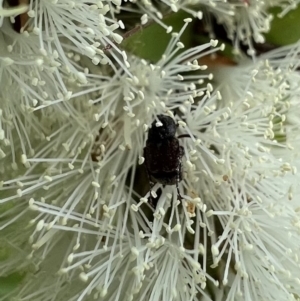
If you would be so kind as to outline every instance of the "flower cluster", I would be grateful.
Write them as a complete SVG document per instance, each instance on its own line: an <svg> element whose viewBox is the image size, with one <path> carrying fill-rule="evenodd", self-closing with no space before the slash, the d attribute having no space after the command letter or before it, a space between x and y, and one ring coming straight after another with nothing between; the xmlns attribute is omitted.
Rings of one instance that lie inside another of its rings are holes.
<svg viewBox="0 0 300 301"><path fill-rule="evenodd" d="M230 36L251 46L252 41L263 42L261 33L269 29L268 8L282 3L199 1L126 1L112 0L102 1L30 0L27 5L0 9L0 280L9 275L22 274L17 288L6 293L0 299L76 301L87 300L147 300L151 301L192 300L297 301L300 295L299 261L300 239L299 195L299 125L300 43L279 48L254 59L244 58L230 65L211 66L204 62L221 55L226 46L215 39L201 45L186 48L181 39L193 18L186 18L180 32L175 32L162 21L162 12L184 10L196 18L202 18L201 5L204 13L212 12L226 26ZM181 181L173 185L156 184L150 189L143 151L151 124L161 114L169 116L176 122L178 140L183 149ZM126 14L142 14L142 25L152 18L170 33L170 41L158 61L149 61L122 48L122 32L126 25Z"/></svg>
<svg viewBox="0 0 300 301"><path fill-rule="evenodd" d="M172 26L168 26L163 20L163 15L173 12L183 11L193 17L204 21L211 37L215 39L214 23L222 24L227 32L227 36L231 39L236 52L239 52L241 45L247 45L249 55L254 56L256 51L252 43L265 43L264 33L269 32L274 15L269 10L275 7L280 7L281 9L279 16L283 17L291 10L296 8L299 3L298 0L285 1L279 0L270 0L266 1L252 0L238 0L230 1L208 0L165 0L161 1L147 0L138 1L134 0L129 1L135 5L120 7L121 10L135 14L142 14L141 19L142 24L147 23L149 19L154 21L166 29L167 32L172 31Z"/></svg>

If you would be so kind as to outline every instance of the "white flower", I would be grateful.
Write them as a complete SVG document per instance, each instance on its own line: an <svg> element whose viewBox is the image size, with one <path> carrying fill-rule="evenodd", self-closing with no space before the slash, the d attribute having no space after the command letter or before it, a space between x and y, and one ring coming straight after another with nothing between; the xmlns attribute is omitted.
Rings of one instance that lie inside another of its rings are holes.
<svg viewBox="0 0 300 301"><path fill-rule="evenodd" d="M66 54L69 50L80 54L85 55L92 59L95 64L105 64L111 61L103 50L108 46L117 49L111 39L117 43L122 42L122 37L114 31L124 24L116 22L109 14L110 10L110 1L75 1L71 2L63 0L55 1L51 2L42 0L43 1L29 1L28 21L21 27L21 31L27 31L38 36L40 45L40 51L46 56L54 50L56 50L61 60L68 66L68 60Z"/></svg>
<svg viewBox="0 0 300 301"><path fill-rule="evenodd" d="M1 275L17 269L18 265L27 272L15 297L24 300L65 300L74 301L99 299L112 300L226 300L295 300L300 293L298 276L300 241L298 209L299 184L297 147L299 142L297 117L299 92L299 44L278 50L252 62L248 61L238 66L214 70L217 89L209 82L213 77L198 60L225 47L214 41L185 50L180 38L191 19L187 19L179 34L174 33L161 59L157 62L151 63L120 51L106 37L119 38L113 34L117 23L109 13L115 11L112 4L120 5L120 1L91 3L49 2L30 2L28 27L33 33L10 36L8 22L1 27L1 38L5 42L0 59L6 87L1 100L1 147L11 147L7 160L1 160L0 228L7 252L12 248L17 256L0 261ZM153 211L147 203L150 196L147 178L143 179L143 151L149 127L158 114L170 115L178 124L177 135L185 135L178 140L184 149L183 166L183 180L176 186L165 186L157 182L152 189L152 198L156 198L157 205ZM107 68L106 54L98 49L101 45L114 48L113 57L116 63ZM12 92L17 98L12 100L9 91L17 83L21 87ZM103 65L96 67L88 63L86 56L96 64L102 60ZM109 33L105 31L106 23L112 22ZM40 86L30 82L35 75ZM33 273L29 272L30 264L35 268ZM29 104L34 96L38 102ZM98 34L102 44L97 45Z"/></svg>
<svg viewBox="0 0 300 301"><path fill-rule="evenodd" d="M117 53L121 52L109 38L111 38L116 42L121 42L121 36L113 32L119 27L123 27L122 22L117 22L109 17L110 6L105 1L101 2L89 3L61 1L52 2L46 1L33 1L29 3L28 19L26 23L22 25L21 33L15 33L8 19L0 26L0 75L3 104L1 106L1 110L4 120L16 119L9 128L4 125L0 137L8 138L11 128L19 127L18 136L27 136L21 132L25 129L27 133L31 131L33 120L29 125L24 121L29 113L51 105L56 105L57 112L66 114L68 107L67 101L85 93L83 85L87 84L87 74L90 70L79 65L79 61L83 61L87 57L92 58L94 64L105 64L110 63L112 68L116 70L110 57L114 57L116 62L126 69L125 65L119 60ZM23 6L18 9L11 10L11 14L15 15L24 11ZM43 131L36 121L37 132ZM26 148L30 149L30 142L26 142ZM15 95L11 95L12 85ZM34 120L37 115L31 114ZM20 109L16 113L16 107Z"/></svg>
<svg viewBox="0 0 300 301"><path fill-rule="evenodd" d="M178 40L180 35L175 35L162 60L155 65L147 66L143 60L138 65L138 59L131 58L132 65L130 72L139 75L129 79L125 73L119 72L111 78L102 76L87 76L88 80L85 87L91 94L85 94L79 93L68 106L69 111L64 114L55 109L44 116L39 121L42 126L47 124L48 129L42 134L42 140L35 148L35 154L20 153L22 162L29 169L16 180L9 180L5 177L4 185L9 183L10 188L19 186L21 188L2 200L2 203L21 196L38 200L41 194L40 190L46 190L56 187L53 191L53 198L66 209L71 205L72 210L80 203L82 198L91 200L84 203L84 212L94 211L99 206L105 203L108 211L111 205L121 208L123 203L131 204L131 197L124 199L126 177L130 168L137 169L138 157L142 155L143 142L145 138L145 125L151 123L154 117L162 110L172 115L172 110L177 107L184 111L184 107L181 108L181 103L186 100L188 106L198 94L202 95L207 88L198 88L193 82L196 77L200 85L206 77L210 79L210 75L185 76L184 72L205 69L207 66L199 66L195 58L202 55L202 51L210 47L210 43L183 52L179 57L172 60L172 56L183 46ZM66 202L66 193L60 193L61 189L66 190L60 183L70 181L69 191L78 190L80 185L80 194L72 195L70 199ZM129 99L130 95L139 96L133 100ZM105 190L108 184L112 192ZM150 107L143 105L152 102ZM216 50L207 50L207 54ZM163 84L157 84L161 78ZM134 177L130 186L132 190ZM135 115L142 120L134 119ZM124 108L124 103L129 105ZM124 116L124 111L129 113ZM74 117L66 120L70 116Z"/></svg>
<svg viewBox="0 0 300 301"><path fill-rule="evenodd" d="M10 23L5 21L0 31L0 62L1 98L0 115L0 157L10 156L15 169L20 155L33 156L34 150L32 145L39 140L44 140L46 135L50 135L51 124L62 123L72 114L78 116L73 121L86 129L84 122L75 111L79 110L89 114L88 121L94 112L95 115L97 110L91 111L92 104L85 98L88 93L89 97L94 93L101 93L106 87L104 82L108 78L104 76L93 77L89 75L89 70L78 65L78 61L82 58L78 54L68 53L68 65L66 66L56 50L50 50L46 56L39 51L39 38L26 32L19 34L12 29Z"/></svg>
<svg viewBox="0 0 300 301"><path fill-rule="evenodd" d="M289 11L296 8L299 3L298 0L287 1L281 0L269 0L265 1L253 0L246 1L238 0L233 1L205 0L163 0L158 4L148 0L140 1L129 1L137 6L130 7L121 7L122 10L134 13L142 14L141 20L141 24L146 24L150 18L169 32L172 32L172 26L168 26L162 19L171 12L177 12L181 10L186 12L195 18L202 19L205 14L204 21L211 37L215 38L215 34L213 30L213 18L215 18L217 23L224 26L228 36L233 42L236 52L239 53L241 44L248 45L248 54L254 58L255 50L253 43L265 43L264 33L269 32L273 16L270 10L273 7L281 7L282 11L279 15L282 17Z"/></svg>
<svg viewBox="0 0 300 301"><path fill-rule="evenodd" d="M180 41L180 37L190 21L190 19L185 19L186 23L183 27L179 34L173 33L172 38L165 52L162 57L158 62L151 64L149 62L133 57L128 57L128 61L130 66L129 70L132 75L132 79L124 76L121 79L115 78L122 81L121 89L124 96L124 110L128 112L128 116L139 121L143 120L145 115L149 116L144 122L148 126L159 112L163 112L173 117L173 111L177 108L181 111L185 112L192 102L194 102L194 98L202 96L206 92L207 87L203 86L204 80L212 80L212 74L190 75L189 72L194 72L206 70L208 66L197 63L199 58L215 52L218 50L223 49L223 45L216 47L218 42L213 40L209 43L186 50L178 55L176 54L185 46Z"/></svg>
<svg viewBox="0 0 300 301"><path fill-rule="evenodd" d="M132 57L128 59L131 74L137 74L131 78L121 71L115 74L111 78L98 75L86 75L88 80L84 86L90 94L78 95L68 105L70 119L57 110L56 106L50 106L47 115L41 115L41 125L47 124L48 129L44 135L44 139L33 145L35 154L22 153L21 163L26 167L19 170L20 176L8 174L4 176L1 191L5 193L1 204L16 204L2 217L1 228L11 226L12 222L19 223L18 217L28 216L28 223L33 227L29 241L33 251L30 257L34 258L40 254L47 260L48 253L59 243L62 234L73 226L77 233L72 247L82 245L82 235L85 224L100 227L104 240L103 249L110 248L110 237L116 241L121 237L137 237L142 228L151 243L147 248L152 248L164 243L164 238L160 234L162 227L160 216L164 214L163 208L155 214L156 218L153 228L145 219L144 214L130 208L133 203L135 174L142 151L145 138L144 124L150 124L159 112L171 112L176 108L185 111L181 104L185 99L188 108L195 98L203 94L212 87L200 87L204 79L210 79L212 75L184 75L188 72L206 69L198 64L196 59L205 54L209 54L215 51L211 46L216 46L216 41L184 51L177 57L173 56L184 46L178 41L182 32L174 35L162 59L157 64L148 66L145 62ZM178 207L173 207L173 213L176 217L176 224L171 219L168 228L170 232L174 231L179 250L184 249L184 236L180 230L181 222ZM81 275L82 279L94 277L89 289L93 290L103 282L103 274L87 273ZM133 247L137 248L138 244L135 239L127 250L131 255ZM73 267L68 268L64 267L62 271L73 273ZM146 245L147 240L143 236L137 240ZM133 281L132 293L140 287ZM88 290L84 289L77 296L85 296ZM125 260L121 258L115 265L120 266ZM84 257L88 249L86 245L82 250ZM33 217L29 217L28 210L34 213ZM74 256L68 250L65 256ZM98 257L94 250L91 258ZM144 259L146 263L157 259ZM154 229L149 237L149 227ZM133 223L133 231L127 224ZM11 215L15 216L14 220L9 220ZM102 269L106 270L108 266L104 264ZM40 108L42 113L47 107ZM107 250L107 257L112 254ZM123 106L128 103L128 109ZM183 269L183 275L188 272ZM103 289L108 290L108 284ZM200 289L195 287L195 293ZM149 294L147 288L144 293ZM188 223L188 229L192 230Z"/></svg>
<svg viewBox="0 0 300 301"><path fill-rule="evenodd" d="M214 173L215 169L207 169L205 174L216 179L217 188L211 184L206 194L203 188L199 191L202 200L208 199L213 210L211 214L219 216L222 231L222 235L217 231L216 236L212 236L212 252L214 265L221 274L223 285L229 285L225 300L230 300L237 295L243 300L294 300L293 294L299 294L296 290L298 280L298 255L299 245L298 214L291 200L299 197L293 193L293 186L299 187L297 169L288 161L292 159L294 164L299 161L294 159L297 152L282 141L276 142L276 137L284 127L277 120L284 121L284 116L289 116L298 106L298 102L289 100L299 98L299 89L294 88L299 82L299 76L295 70L299 63L299 43L287 48L268 54L268 60L264 57L256 63L238 67L226 68L223 74L222 101L213 105L214 97L208 101L207 117L212 121L203 134L195 132L197 128L204 128L206 114L200 115L201 109L192 111L187 123L193 134L200 137L203 145L213 145L215 152L223 156L226 175L223 179L227 184L222 183ZM202 176L199 181L201 187L205 187L207 179ZM204 162L209 166L209 156ZM287 126L292 133L295 128ZM230 104L224 112L222 108L226 109L226 103ZM196 165L196 170L203 168ZM197 119L198 124L194 125Z"/></svg>

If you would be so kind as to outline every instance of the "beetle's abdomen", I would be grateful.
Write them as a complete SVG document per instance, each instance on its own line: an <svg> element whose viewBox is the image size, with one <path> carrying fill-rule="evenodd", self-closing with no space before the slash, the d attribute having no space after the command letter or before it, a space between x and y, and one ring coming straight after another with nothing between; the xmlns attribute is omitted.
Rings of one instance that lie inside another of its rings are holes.
<svg viewBox="0 0 300 301"><path fill-rule="evenodd" d="M155 181L164 185L174 185L182 180L182 172L180 167L179 170L171 172L163 172L155 173L151 174L151 176Z"/></svg>

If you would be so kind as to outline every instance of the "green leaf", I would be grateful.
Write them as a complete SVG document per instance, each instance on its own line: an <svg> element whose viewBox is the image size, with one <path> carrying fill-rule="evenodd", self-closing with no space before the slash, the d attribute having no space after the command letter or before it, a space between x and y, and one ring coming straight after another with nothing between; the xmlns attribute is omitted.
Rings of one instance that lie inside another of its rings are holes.
<svg viewBox="0 0 300 301"><path fill-rule="evenodd" d="M133 54L141 58L154 62L158 61L161 57L165 50L171 37L171 33L167 33L165 29L156 23L154 22L145 27L140 26L134 29L126 34L121 46L124 49L128 52ZM165 17L162 21L167 25L173 27L173 32L179 32L184 24L184 19L191 16L184 11L179 11L178 13L174 13ZM181 37L181 42L185 44L186 48L190 47L192 39L193 24L191 22Z"/></svg>
<svg viewBox="0 0 300 301"><path fill-rule="evenodd" d="M2 297L13 291L13 290L17 288L18 285L25 276L26 275L18 273L14 273L6 277L0 277L0 297Z"/></svg>
<svg viewBox="0 0 300 301"><path fill-rule="evenodd" d="M0 241L0 261L4 261L5 260L9 257L10 253L10 248L5 244Z"/></svg>
<svg viewBox="0 0 300 301"><path fill-rule="evenodd" d="M279 46L291 44L297 42L300 38L300 5L296 9L291 11L283 17L279 19L278 15L281 11L281 8L273 8L270 12L274 15L274 19L271 24L271 29L269 33L265 34L266 40L268 42Z"/></svg>

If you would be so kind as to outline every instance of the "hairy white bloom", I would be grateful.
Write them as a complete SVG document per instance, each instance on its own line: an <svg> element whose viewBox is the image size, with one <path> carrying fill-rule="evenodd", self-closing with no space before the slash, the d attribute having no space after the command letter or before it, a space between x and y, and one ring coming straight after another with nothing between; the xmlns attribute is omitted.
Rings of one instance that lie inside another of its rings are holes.
<svg viewBox="0 0 300 301"><path fill-rule="evenodd" d="M119 48L114 45L123 39L114 31L120 26L118 22L110 18L109 12L110 8L106 1L100 1L84 3L70 2L61 0L56 2L42 1L30 1L26 24L21 23L21 27L20 34L15 32L12 28L11 24L7 20L0 29L1 54L3 60L6 59L6 65L10 65L15 62L28 67L32 64L38 63L39 68L39 72L44 71L44 75L40 76L35 71L35 74L27 67L28 77L31 76L32 86L39 86L41 81L45 82L43 89L47 89L51 91L38 91L34 98L38 100L39 94L47 94L46 100L54 100L59 93L65 96L68 92L66 77L68 82L76 80L81 83L85 83L86 79L78 63L83 57L90 57L95 65L109 63L114 67L109 55L118 59L115 53L120 52ZM33 59L27 62L28 57ZM24 82L28 82L26 76ZM110 41L111 37L115 42Z"/></svg>
<svg viewBox="0 0 300 301"><path fill-rule="evenodd" d="M215 38L212 19L216 19L217 24L224 26L228 36L233 42L236 52L239 52L240 44L245 44L249 46L248 53L252 57L256 54L252 43L265 43L264 33L269 32L273 16L270 10L273 7L281 7L282 11L279 16L283 16L289 11L296 8L299 3L298 0L287 1L283 0L269 0L265 1L253 0L238 0L230 1L208 0L163 0L158 4L153 1L146 0L138 1L129 1L137 6L131 7L120 7L120 9L134 13L142 14L141 20L141 24L147 23L149 18L153 20L164 28L168 32L172 32L172 27L165 24L163 18L171 12L177 12L181 10L186 12L195 18L202 19L205 14L204 20L211 37Z"/></svg>
<svg viewBox="0 0 300 301"><path fill-rule="evenodd" d="M210 188L204 189L210 180L201 175L198 193L202 200L209 200L206 204L212 208L211 216L217 216L221 225L211 237L212 245L211 249L214 265L222 275L222 284L229 287L224 300L230 300L235 297L239 297L243 300L295 300L293 294L298 295L299 243L298 214L294 204L298 203L293 193L294 188L299 186L299 179L296 166L290 163L298 164L296 152L280 136L285 127L283 121L299 107L299 88L299 74L296 70L299 64L299 44L272 52L261 59L255 64L251 63L238 67L226 68L223 75L222 96L222 102L213 104L213 97L207 103L207 114L210 119L210 126L206 126L204 134L195 131L205 126L205 114L200 115L200 108L191 112L187 123L194 135L198 135L203 145L213 146L214 152L205 157L205 164L211 168L204 171L210 178L214 178L217 186L210 183ZM215 174L217 169L210 166L211 157L218 153L224 161L220 171L226 176ZM295 131L296 136L296 128L287 126L290 132ZM204 167L198 167L196 162L196 171ZM226 111L226 103L230 104Z"/></svg>
<svg viewBox="0 0 300 301"><path fill-rule="evenodd" d="M58 300L75 301L100 299L117 301L122 300L226 300L295 300L300 293L298 272L300 243L298 208L299 184L297 146L299 142L297 115L299 107L299 44L273 52L252 62L248 61L238 66L215 70L217 90L209 81L214 77L198 59L225 48L217 40L185 50L180 38L191 19L186 19L181 32L174 33L161 59L151 63L115 49L114 58L120 67L103 68L108 61L105 51L116 46L108 38L121 41L114 33L116 22L108 12L122 3L118 0L83 3L59 1L43 1L30 1L29 20L21 34L10 35L12 31L7 22L1 27L0 38L4 41L0 58L1 75L6 86L1 96L0 125L0 156L4 147L11 147L7 160L1 160L0 205L0 228L7 253L11 248L17 256L0 261L0 276L19 266L27 270L24 281L15 296L22 300ZM149 195L146 175L138 165L144 164L143 151L149 127L160 113L172 117L178 125L177 135L185 135L178 140L184 151L182 162L183 175L178 187L156 183ZM102 63L101 69L85 62L87 56L95 64ZM151 196L157 204L154 209L147 204ZM28 262L35 267L34 274L29 272Z"/></svg>
<svg viewBox="0 0 300 301"><path fill-rule="evenodd" d="M125 257L136 253L134 248L144 245L150 250L142 250L144 265L156 261L163 265L164 252L160 252L160 259L155 254L151 255L153 251L163 245L165 238L161 236L163 208L155 214L155 221L152 226L143 212L134 210L133 206L139 207L144 204L135 205L134 199L138 194L135 190L136 172L145 139L145 126L150 124L157 114L161 112L172 115L173 110L178 109L185 112L195 98L211 91L211 86L200 87L205 79L211 79L211 75L191 75L185 73L205 70L206 66L199 65L197 60L200 56L209 54L217 50L216 41L184 51L178 57L174 56L183 46L179 39L186 25L179 34L174 34L161 60L154 65L147 65L145 61L132 57L128 58L129 70L134 76L130 77L121 70L109 77L98 75L86 75L88 80L84 86L91 94L79 95L68 105L68 119L53 106L43 108L42 112L49 112L46 116L42 114L41 125L47 123L48 128L43 139L34 145L34 153L21 155L21 164L20 177L6 173L3 177L1 204L16 204L1 219L1 229L10 226L30 210L34 217L27 221L33 226L29 239L32 250L32 259L41 254L46 260L50 251L59 243L62 233L74 228L74 252L82 244L82 255L68 251L64 258L74 257L74 266L62 267L62 271L74 274L74 269L78 266L75 259L84 256L82 260L89 264L87 253L89 247L82 242L84 232L103 236L103 247L109 259L112 255L111 248L124 250ZM98 289L101 282L103 293L115 285L117 271L123 266L124 258L117 257L115 261L104 260L102 268L98 259L92 270L81 274L82 280L93 279L88 289L84 288L76 296L83 299L90 290ZM173 210L175 225L171 218L167 229L175 232L173 236L178 249L171 258L181 258L180 252L184 252L184 234L179 230L186 225L181 225L183 217L176 205ZM196 294L205 288L205 280L202 287L192 283L192 292L177 292L173 289L167 294ZM142 284L133 279L128 298L140 290ZM193 263L199 254L197 248L194 254L184 256ZM182 275L177 280L184 279L189 273L181 262ZM119 242L120 238L135 239L126 246ZM100 232L85 230L86 225L101 229ZM151 291L145 283L144 294L150 297ZM98 258L95 246L90 259ZM197 273L201 274L206 275L197 263ZM104 286L103 270L107 274ZM110 275L109 271L113 271L112 265L117 269ZM155 287L159 284L154 281L151 286ZM148 233L139 238L140 232ZM168 267L172 267L173 263L169 260ZM14 220L10 219L11 214L15 216ZM172 240L165 245L170 247ZM120 286L120 293L125 286ZM124 278L128 272L124 270ZM154 294L153 301L158 297Z"/></svg>
<svg viewBox="0 0 300 301"><path fill-rule="evenodd" d="M86 84L87 90L94 94L91 100L88 95L79 94L69 106L69 111L65 115L74 117L66 121L64 114L59 114L58 110L50 110L46 119L41 118L41 124L47 123L49 130L43 136L44 141L35 148L35 154L22 153L22 163L29 169L17 180L4 181L4 185L8 184L12 187L22 182L21 189L15 192L15 197L21 195L36 198L35 194L40 195L40 189L46 190L70 179L70 192L74 189L79 190L78 185L81 181L80 194L73 195L69 202L65 202L66 193L61 194L59 189L55 188L56 203L64 204L64 209L70 204L74 209L84 195L89 201L84 203L85 212L95 211L94 204L98 206L106 204L108 212L111 205L131 203L131 199L123 199L124 190L116 187L124 187L129 168L136 169L138 156L141 155L143 142L145 138L144 126L152 121L155 115L162 109L167 113L171 114L173 109L177 107L184 111L180 104L186 99L188 105L193 102L193 98L203 94L206 88L197 89L197 85L193 83L194 79L198 79L198 84L202 83L204 78L210 78L210 75L182 76L178 72L184 73L189 71L205 69L207 66L200 66L195 59L200 56L205 49L211 47L211 43L185 51L176 58L172 58L181 46L178 35L174 35L162 60L155 65L147 66L144 61L139 61L135 58L131 58L131 72L138 75L128 79L126 74L119 72L112 77L94 76ZM13 199L13 194L7 198L3 198L2 203ZM113 192L107 190L108 182ZM203 53L209 55L211 49ZM150 107L143 105L152 102ZM133 144L140 146L132 149ZM129 190L132 195L132 183ZM136 114L142 121L134 117ZM124 103L129 105L125 108Z"/></svg>
<svg viewBox="0 0 300 301"><path fill-rule="evenodd" d="M36 35L39 39L40 50L46 56L55 50L64 64L68 65L68 60L66 56L66 52L71 51L84 55L92 59L95 64L107 64L110 60L103 50L107 47L111 47L115 50L114 42L119 43L122 41L122 37L118 34L114 32L119 26L118 22L113 19L109 14L110 8L110 1L74 1L72 2L64 0L54 1L31 1L29 3L28 19L26 23L22 25L21 31L26 31L30 34Z"/></svg>
<svg viewBox="0 0 300 301"><path fill-rule="evenodd" d="M58 115L65 118L70 112L70 102L77 97L94 91L94 80L90 76L91 82L87 83L89 70L79 65L79 61L86 57L92 58L94 65L100 63L104 64L111 63L111 67L115 68L107 55L109 53L119 61L115 52L120 52L114 43L120 42L121 37L113 32L119 27L119 23L108 16L110 8L106 1L91 3L60 1L51 2L47 1L30 1L28 8L22 6L18 8L5 10L7 16L10 11L11 19L1 20L0 31L0 79L1 83L0 128L0 158L12 153L12 165L16 165L17 148L26 156L34 153L32 145L36 137L43 139L47 133L47 127L44 123L44 116L52 115L59 119ZM13 16L28 10L27 14L22 15L21 30L19 34L12 28ZM43 113L35 113L35 111L43 109ZM110 42L111 37L116 42ZM53 106L50 110L44 109Z"/></svg>
<svg viewBox="0 0 300 301"><path fill-rule="evenodd" d="M173 111L177 108L184 113L194 100L194 98L200 97L206 92L207 87L203 85L204 81L212 79L212 74L192 74L198 71L206 70L208 66L199 64L198 59L202 57L223 49L223 45L216 48L218 41L213 41L187 50L175 56L185 46L180 41L180 36L190 21L190 19L186 19L186 23L179 34L174 32L169 44L161 59L157 62L152 64L146 61L133 57L128 57L128 61L130 65L129 71L134 76L130 78L124 76L120 79L122 83L120 87L124 96L124 105L123 109L127 112L128 116L135 119L138 124L147 127L158 113L166 113L173 117Z"/></svg>

